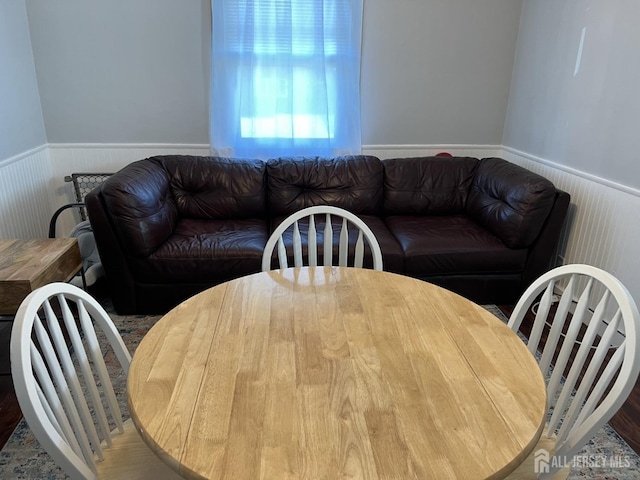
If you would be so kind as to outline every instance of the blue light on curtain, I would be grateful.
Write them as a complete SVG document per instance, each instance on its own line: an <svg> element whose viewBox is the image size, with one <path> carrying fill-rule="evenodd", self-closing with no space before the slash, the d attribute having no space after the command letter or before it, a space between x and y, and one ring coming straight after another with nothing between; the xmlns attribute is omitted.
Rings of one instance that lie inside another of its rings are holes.
<svg viewBox="0 0 640 480"><path fill-rule="evenodd" d="M213 23L210 122L212 151L215 155L264 158L288 155L309 155L328 156L360 152L360 61L362 18L362 0L212 0Z"/></svg>

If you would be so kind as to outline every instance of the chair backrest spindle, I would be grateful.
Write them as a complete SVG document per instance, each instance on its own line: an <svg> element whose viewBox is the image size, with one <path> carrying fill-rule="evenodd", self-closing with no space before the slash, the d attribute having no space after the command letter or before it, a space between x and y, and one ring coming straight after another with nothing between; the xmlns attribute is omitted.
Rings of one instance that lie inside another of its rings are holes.
<svg viewBox="0 0 640 480"><path fill-rule="evenodd" d="M343 218L342 226L340 234L339 259L339 266L343 267L347 267L348 249L348 231L347 222L346 218ZM357 263L357 251L355 257Z"/></svg>
<svg viewBox="0 0 640 480"><path fill-rule="evenodd" d="M302 248L300 231L298 222L295 222L294 225L293 235L294 257L294 267L302 267Z"/></svg>
<svg viewBox="0 0 640 480"><path fill-rule="evenodd" d="M291 215L280 224L276 228L267 242L262 259L262 270L267 271L271 269L273 252L276 248L279 267L283 269L289 266L287 249L291 249L294 267L311 266L318 266L319 254L323 257L322 262L324 266L333 266L334 250L337 246L338 266L347 267L353 254L353 267L363 268L366 249L366 245L370 249L373 261L373 269L382 270L382 254L378 243L371 229L359 218L350 212L333 206L314 206L302 210ZM333 217L341 219L341 223L336 223L335 230L339 229L339 233L334 233ZM305 264L303 240L306 236L307 263ZM322 238L320 246L318 239L319 234ZM304 229L304 219L306 219L306 233ZM321 224L324 216L324 225Z"/></svg>
<svg viewBox="0 0 640 480"><path fill-rule="evenodd" d="M323 250L324 266L331 266L333 263L333 230L331 221L331 217L328 212L326 215L325 221L324 240L323 244L325 247Z"/></svg>
<svg viewBox="0 0 640 480"><path fill-rule="evenodd" d="M310 215L309 218L308 243L308 247L309 265L314 267L318 265L317 261L318 257L317 233L316 228L314 215Z"/></svg>

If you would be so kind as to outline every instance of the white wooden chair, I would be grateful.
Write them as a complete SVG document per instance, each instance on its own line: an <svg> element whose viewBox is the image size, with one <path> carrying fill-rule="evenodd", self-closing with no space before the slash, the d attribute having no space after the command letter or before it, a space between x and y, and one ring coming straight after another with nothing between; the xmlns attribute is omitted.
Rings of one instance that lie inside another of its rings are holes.
<svg viewBox="0 0 640 480"><path fill-rule="evenodd" d="M525 316L532 306L538 307L527 345L533 354L542 349L539 365L547 380L548 421L539 443L525 462L507 478L514 479L537 478L566 478L570 468L561 468L565 457L570 464L572 458L617 411L627 398L635 384L640 368L640 317L637 306L626 288L612 275L593 266L576 264L558 267L541 276L524 293L516 305L509 321L509 327L517 333ZM547 339L542 348L541 340L546 333ZM555 314L551 305L558 300Z"/></svg>
<svg viewBox="0 0 640 480"><path fill-rule="evenodd" d="M364 259L365 239L372 253L373 259L373 269L382 271L383 267L382 254L378 242L370 228L359 218L349 211L333 206L313 206L301 210L287 217L274 231L268 240L262 258L262 271L271 270L273 252L276 247L279 261L279 267L283 269L288 267L287 253L285 243L285 234L293 225L292 238L294 267L309 266L317 266L319 255L323 255L323 266L333 266L334 233L331 218L336 216L342 220L339 236L339 243L338 266L347 266L349 251L349 232L348 225L352 224L352 231L358 231L354 254L354 267L362 268ZM301 219L308 219L308 228L301 232L300 223ZM303 241L306 236L307 263L303 259L304 248ZM321 223L324 219L324 232L317 231L317 223ZM318 237L322 232L322 252L319 252Z"/></svg>
<svg viewBox="0 0 640 480"><path fill-rule="evenodd" d="M131 420L124 421L115 394L103 355L111 347L124 374L128 372L131 357L111 319L102 307L87 293L75 286L65 283L53 283L35 290L23 300L15 317L11 340L11 364L14 387L23 414L36 438L57 464L73 479L118 478L126 479L143 478L158 479L181 478L160 460L143 442ZM107 340L98 341L96 324ZM64 328L72 347L66 345Z"/></svg>

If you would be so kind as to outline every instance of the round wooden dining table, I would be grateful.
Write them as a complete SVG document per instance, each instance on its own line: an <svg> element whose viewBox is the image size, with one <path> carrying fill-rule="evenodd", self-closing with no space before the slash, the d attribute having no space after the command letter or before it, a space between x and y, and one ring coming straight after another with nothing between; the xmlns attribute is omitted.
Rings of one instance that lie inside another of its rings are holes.
<svg viewBox="0 0 640 480"><path fill-rule="evenodd" d="M306 267L258 273L221 284L190 298L162 317L146 334L134 354L128 374L127 395L133 421L152 450L185 478L235 479L463 479L504 478L533 450L545 423L546 385L534 357L514 332L492 313L456 294L423 281L386 272L342 267Z"/></svg>

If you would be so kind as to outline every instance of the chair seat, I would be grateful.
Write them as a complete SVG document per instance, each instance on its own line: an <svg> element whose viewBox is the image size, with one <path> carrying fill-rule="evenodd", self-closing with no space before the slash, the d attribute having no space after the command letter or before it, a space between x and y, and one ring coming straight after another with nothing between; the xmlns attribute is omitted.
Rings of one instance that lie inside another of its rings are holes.
<svg viewBox="0 0 640 480"><path fill-rule="evenodd" d="M147 479L160 480L179 479L183 478L158 458L143 441L131 419L124 422L124 433L113 435L112 446L104 451L104 461L96 463L98 478L103 479L120 479L124 480Z"/></svg>
<svg viewBox="0 0 640 480"><path fill-rule="evenodd" d="M214 284L244 275L259 272L264 248L269 237L267 220L261 219L237 219L223 220L179 219L172 233L166 241L150 255L141 257L131 256L130 261L131 269L137 282L144 284L173 284L177 282Z"/></svg>
<svg viewBox="0 0 640 480"><path fill-rule="evenodd" d="M528 249L510 249L497 237L464 215L449 215L447 216L400 216L388 217L384 220L389 229L397 239L404 253L406 274L420 276L435 275L467 275L481 272L488 273L515 274L523 270L527 260Z"/></svg>
<svg viewBox="0 0 640 480"><path fill-rule="evenodd" d="M534 469L535 465L536 452L541 449L548 451L550 458L553 454L555 446L556 437L547 438L543 431L543 434L529 456L509 475L504 479L509 480L533 480L537 478L537 474ZM564 480L568 477L570 468L566 466L556 473L554 476L550 477L551 480ZM545 426L545 432L548 426Z"/></svg>

